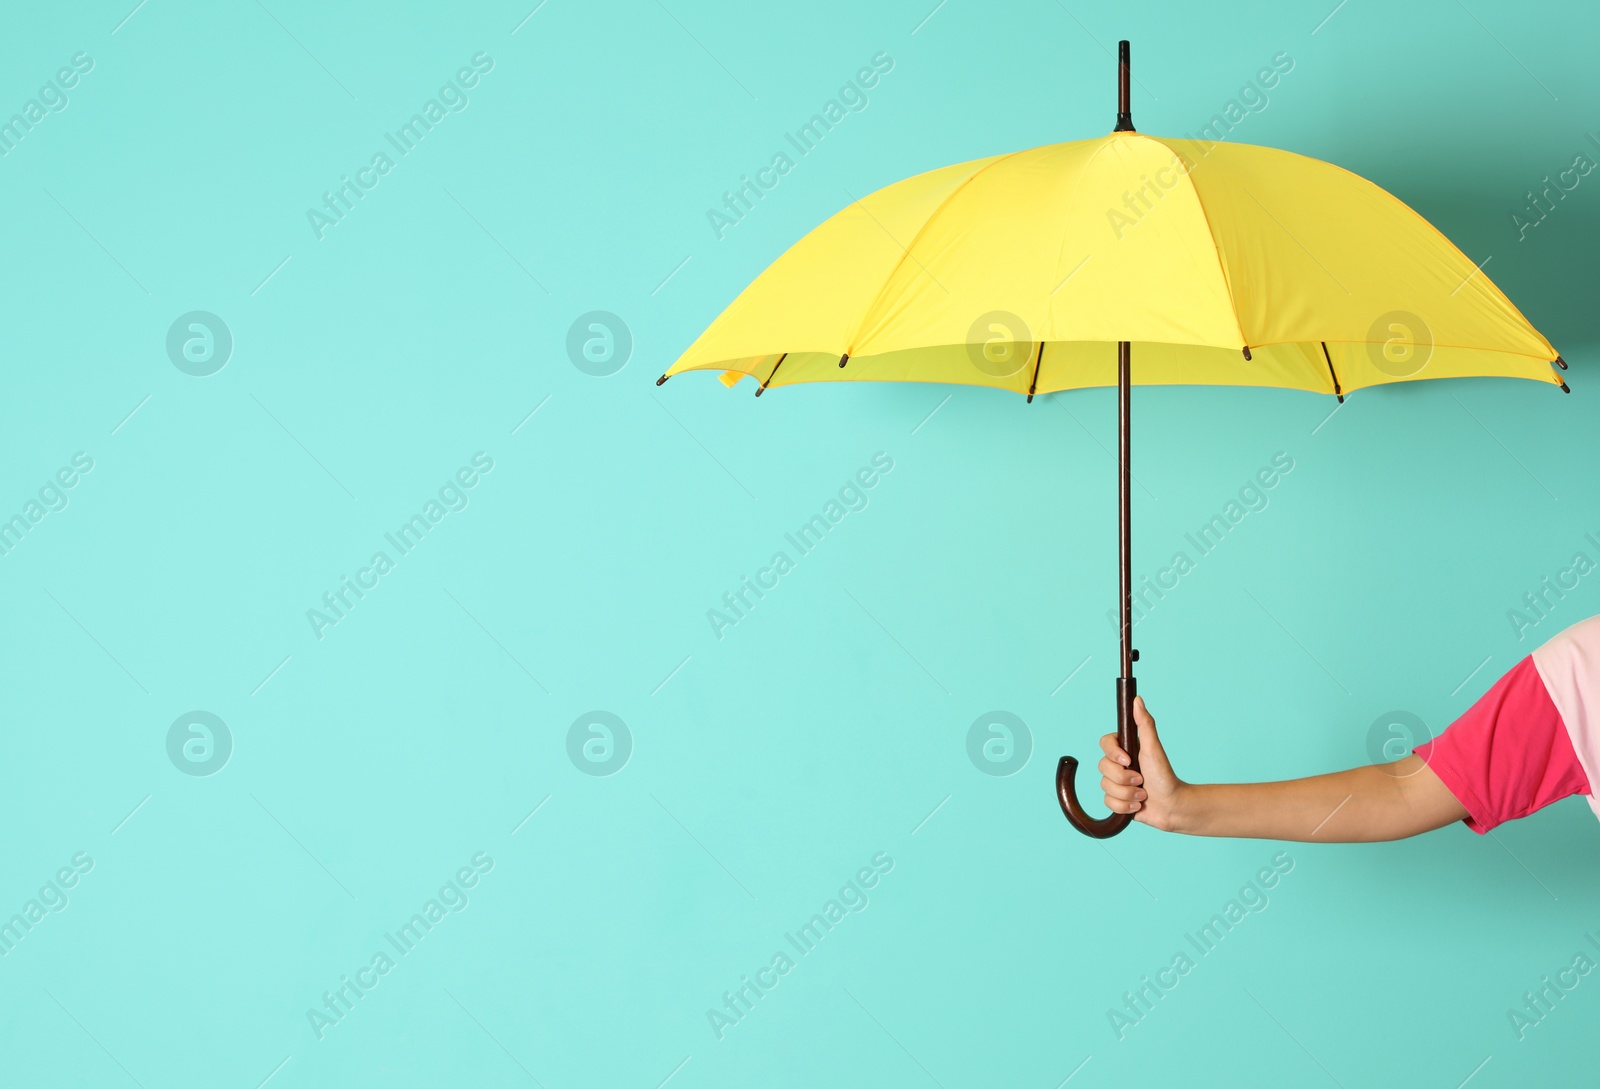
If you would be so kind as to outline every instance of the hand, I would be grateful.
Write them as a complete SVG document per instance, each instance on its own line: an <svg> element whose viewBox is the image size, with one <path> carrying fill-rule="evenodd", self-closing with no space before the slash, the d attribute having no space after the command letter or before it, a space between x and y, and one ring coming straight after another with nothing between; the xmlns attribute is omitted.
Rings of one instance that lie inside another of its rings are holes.
<svg viewBox="0 0 1600 1089"><path fill-rule="evenodd" d="M1134 714L1139 740L1141 769L1136 771L1131 770L1129 756L1120 746L1115 732L1101 737L1101 746L1106 755L1099 761L1106 806L1114 813L1133 813L1134 819L1161 830L1176 830L1178 801L1186 785L1173 772L1160 741L1155 721L1148 711L1142 697L1135 697Z"/></svg>

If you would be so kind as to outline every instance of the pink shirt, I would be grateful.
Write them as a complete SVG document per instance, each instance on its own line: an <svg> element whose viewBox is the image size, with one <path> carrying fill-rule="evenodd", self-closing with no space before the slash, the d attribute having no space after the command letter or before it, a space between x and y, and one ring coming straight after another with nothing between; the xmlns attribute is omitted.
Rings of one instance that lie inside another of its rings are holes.
<svg viewBox="0 0 1600 1089"><path fill-rule="evenodd" d="M1567 730L1573 749L1589 783L1600 782L1600 615L1572 625L1532 652L1531 658L1549 696ZM1591 794L1587 799L1600 816L1600 802Z"/></svg>
<svg viewBox="0 0 1600 1089"><path fill-rule="evenodd" d="M1481 834L1574 794L1584 794L1598 816L1600 808L1590 784L1600 782L1600 615L1570 626L1517 663L1443 733L1414 750L1467 810L1466 826Z"/></svg>

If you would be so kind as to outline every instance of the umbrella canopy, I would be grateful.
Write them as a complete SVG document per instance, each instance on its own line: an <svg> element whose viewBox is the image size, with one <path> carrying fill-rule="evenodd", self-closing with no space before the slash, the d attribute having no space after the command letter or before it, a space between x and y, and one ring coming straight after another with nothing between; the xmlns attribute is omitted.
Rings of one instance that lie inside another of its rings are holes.
<svg viewBox="0 0 1600 1089"><path fill-rule="evenodd" d="M1256 385L1343 394L1374 384L1446 377L1504 376L1568 387L1553 368L1567 365L1480 269L1416 212L1373 183L1329 163L1271 148L1152 137L1134 132L1129 107L1129 47L1120 41L1117 128L1104 138L1051 145L939 169L893 184L851 204L809 233L763 272L656 382L689 370L717 370L730 387L749 374L765 389L803 382L879 380L985 385L1027 395L1114 384L1118 387L1121 674L1116 681L1119 743L1138 770L1132 611L1129 388L1134 384ZM1102 839L1127 827L1129 814L1090 817L1074 793L1075 759L1064 755L1057 766L1055 793L1071 825Z"/></svg>
<svg viewBox="0 0 1600 1089"><path fill-rule="evenodd" d="M1160 138L1128 131L949 166L900 181L852 203L809 233L752 282L666 373L708 369L753 375L766 388L811 381L880 380L980 384L1027 394L1116 384L1115 342L1130 341L1137 361L1133 384L1258 385L1342 394L1378 383L1434 377L1507 376L1561 384L1550 365L1558 354L1477 266L1415 211L1373 183L1326 162L1268 147Z"/></svg>

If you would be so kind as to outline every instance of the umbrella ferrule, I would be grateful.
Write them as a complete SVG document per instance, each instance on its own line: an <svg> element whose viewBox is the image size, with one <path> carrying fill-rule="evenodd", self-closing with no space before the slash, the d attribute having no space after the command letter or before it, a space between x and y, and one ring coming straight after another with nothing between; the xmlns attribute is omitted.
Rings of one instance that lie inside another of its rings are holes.
<svg viewBox="0 0 1600 1089"><path fill-rule="evenodd" d="M1113 131L1119 132L1128 131L1136 131L1131 118L1131 112L1129 86L1130 78L1130 46L1128 40L1120 40L1119 44L1118 57L1118 108L1116 124Z"/></svg>

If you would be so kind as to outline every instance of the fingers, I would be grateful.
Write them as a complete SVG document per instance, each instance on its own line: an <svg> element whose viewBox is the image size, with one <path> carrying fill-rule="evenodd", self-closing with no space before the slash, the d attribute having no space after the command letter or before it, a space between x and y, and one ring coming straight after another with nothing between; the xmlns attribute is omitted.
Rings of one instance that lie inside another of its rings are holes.
<svg viewBox="0 0 1600 1089"><path fill-rule="evenodd" d="M1102 780L1102 788L1107 799L1115 799L1126 802L1142 802L1148 799L1146 792L1142 787L1131 785L1119 785L1107 780Z"/></svg>
<svg viewBox="0 0 1600 1089"><path fill-rule="evenodd" d="M1132 764L1128 755L1121 747L1114 732L1101 736L1100 743L1102 749L1110 759L1124 766Z"/></svg>
<svg viewBox="0 0 1600 1089"><path fill-rule="evenodd" d="M1154 718L1149 712L1142 696L1137 696L1134 701L1134 716L1139 736L1142 759L1148 760L1152 759L1160 765L1166 765L1167 761Z"/></svg>
<svg viewBox="0 0 1600 1089"><path fill-rule="evenodd" d="M1143 778L1141 773L1117 762L1110 756L1105 756L1098 762L1098 769L1102 775L1102 784L1113 784L1119 786L1139 786L1143 784Z"/></svg>
<svg viewBox="0 0 1600 1089"><path fill-rule="evenodd" d="M1147 798L1147 792L1142 788L1143 778L1138 772L1124 767L1108 755L1099 762L1099 769L1102 774L1101 784L1106 805L1113 813L1135 813Z"/></svg>

